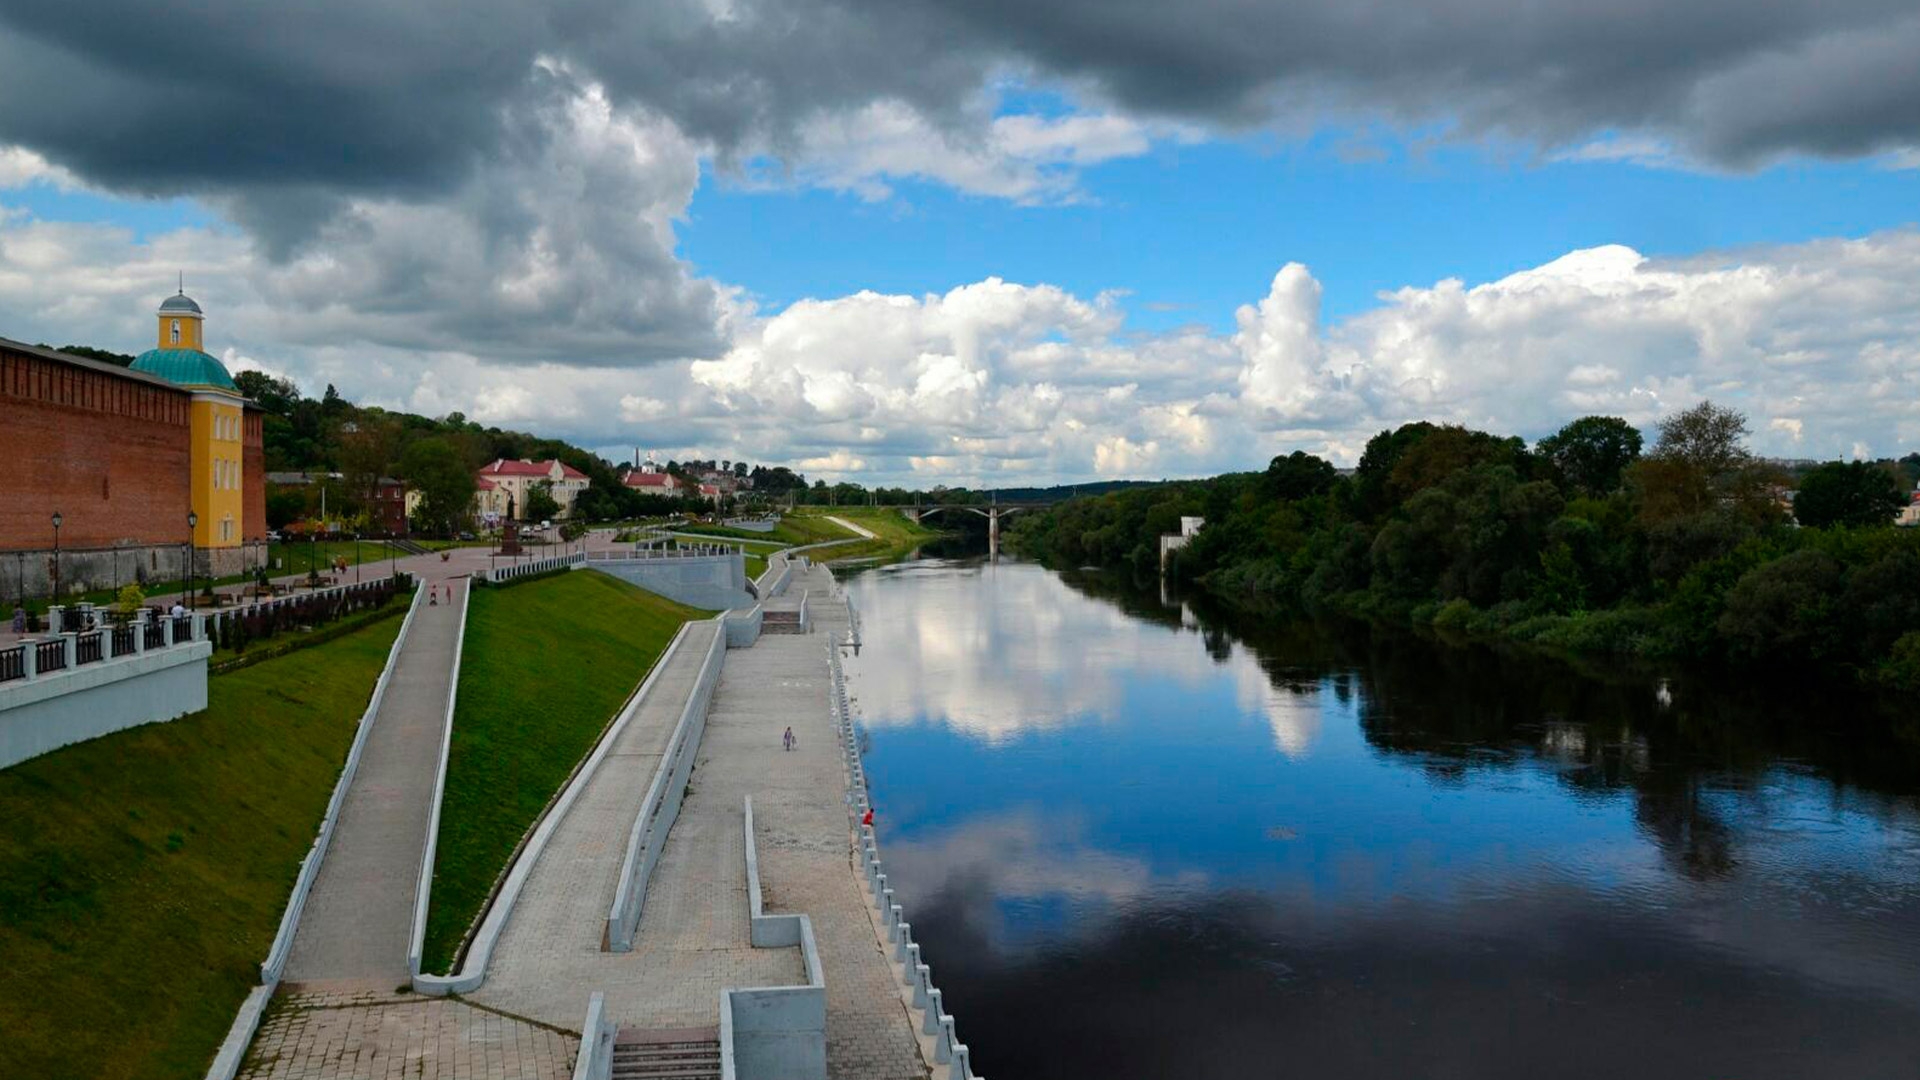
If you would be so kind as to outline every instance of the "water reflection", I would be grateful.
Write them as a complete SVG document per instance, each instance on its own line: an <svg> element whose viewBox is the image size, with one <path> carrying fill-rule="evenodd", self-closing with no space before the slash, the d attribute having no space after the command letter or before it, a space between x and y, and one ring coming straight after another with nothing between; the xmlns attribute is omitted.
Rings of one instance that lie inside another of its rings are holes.
<svg viewBox="0 0 1920 1080"><path fill-rule="evenodd" d="M1662 709L1652 673L1589 673L1492 649L1452 649L1350 626L1245 621L1093 575L1056 575L1019 563L933 562L869 572L851 581L870 645L849 670L871 740L868 765L892 876L981 1071L992 1076L1614 1076L1912 1076L1920 1053L1920 764L1911 745L1819 729L1790 697L1673 678L1673 707Z"/></svg>

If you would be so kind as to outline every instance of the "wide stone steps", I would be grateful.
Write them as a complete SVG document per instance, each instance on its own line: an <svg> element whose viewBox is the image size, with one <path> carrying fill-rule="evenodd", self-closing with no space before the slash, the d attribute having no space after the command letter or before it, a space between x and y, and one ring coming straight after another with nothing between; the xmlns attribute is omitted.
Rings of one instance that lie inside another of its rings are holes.
<svg viewBox="0 0 1920 1080"><path fill-rule="evenodd" d="M800 623L800 612L796 610L764 610L762 619L761 632L765 634L798 634L803 632Z"/></svg>
<svg viewBox="0 0 1920 1080"><path fill-rule="evenodd" d="M612 1075L628 1080L717 1080L720 1075L720 1040L704 1042L640 1043L614 1043L612 1050Z"/></svg>
<svg viewBox="0 0 1920 1080"><path fill-rule="evenodd" d="M611 1075L618 1080L718 1080L721 1074L720 1053L717 1030L709 1028L647 1031L622 1030L614 1045Z"/></svg>

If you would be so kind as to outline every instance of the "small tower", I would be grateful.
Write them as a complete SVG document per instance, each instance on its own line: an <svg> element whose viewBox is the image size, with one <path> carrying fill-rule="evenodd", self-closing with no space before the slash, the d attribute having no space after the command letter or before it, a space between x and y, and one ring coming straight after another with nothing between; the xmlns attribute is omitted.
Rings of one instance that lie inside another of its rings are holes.
<svg viewBox="0 0 1920 1080"><path fill-rule="evenodd" d="M182 518L193 511L192 544L195 549L239 548L249 534L247 500L250 489L245 465L249 426L246 414L250 404L240 392L223 363L203 351L203 310L194 300L179 291L158 305L158 345L135 359L130 369L161 378L191 392L189 411L190 467L190 506L177 509ZM263 516L264 498L254 516Z"/></svg>
<svg viewBox="0 0 1920 1080"><path fill-rule="evenodd" d="M183 289L177 294L163 301L157 312L159 325L156 347L160 349L186 349L200 351L204 349L202 327L204 318L202 310L196 302L185 295Z"/></svg>

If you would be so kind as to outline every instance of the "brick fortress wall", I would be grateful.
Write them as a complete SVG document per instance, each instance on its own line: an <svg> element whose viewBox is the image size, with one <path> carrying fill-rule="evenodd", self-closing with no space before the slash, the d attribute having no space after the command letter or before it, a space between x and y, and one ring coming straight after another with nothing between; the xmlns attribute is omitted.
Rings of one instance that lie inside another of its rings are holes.
<svg viewBox="0 0 1920 1080"><path fill-rule="evenodd" d="M0 603L9 605L20 596L46 597L52 585L53 512L62 513L60 575L63 591L183 578L191 501L189 392L106 364L55 358L0 342ZM243 429L244 517L243 547L198 552L195 574L232 575L265 560L264 468L261 414L249 409Z"/></svg>

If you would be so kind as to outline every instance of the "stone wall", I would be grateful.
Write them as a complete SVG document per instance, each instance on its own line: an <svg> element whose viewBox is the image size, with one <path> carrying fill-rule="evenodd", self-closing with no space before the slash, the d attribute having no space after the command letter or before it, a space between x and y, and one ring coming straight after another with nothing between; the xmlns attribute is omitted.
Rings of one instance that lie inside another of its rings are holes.
<svg viewBox="0 0 1920 1080"><path fill-rule="evenodd" d="M72 549L63 545L59 553L59 576L62 594L104 589L116 591L123 585L181 581L184 577L187 550L182 543ZM55 558L51 548L28 550L0 551L0 606L8 610L22 598L44 599L50 596ZM225 577L252 571L267 560L267 544L263 539L229 548L195 549L193 573L196 578Z"/></svg>
<svg viewBox="0 0 1920 1080"><path fill-rule="evenodd" d="M159 650L136 653L48 674L31 680L15 680L0 685L0 769L68 745L124 729L177 718L206 708L210 643L194 641Z"/></svg>
<svg viewBox="0 0 1920 1080"><path fill-rule="evenodd" d="M186 517L190 507L189 394L166 383L101 365L62 362L37 352L0 345L0 461L7 462L0 481L0 549L53 547L52 513L62 513L61 547L81 548L131 543L185 543L189 538Z"/></svg>
<svg viewBox="0 0 1920 1080"><path fill-rule="evenodd" d="M727 610L753 607L756 600L747 590L743 555L736 550L728 553L707 555L685 555L676 553L650 558L604 558L596 555L589 558L588 566L680 603L708 610Z"/></svg>

